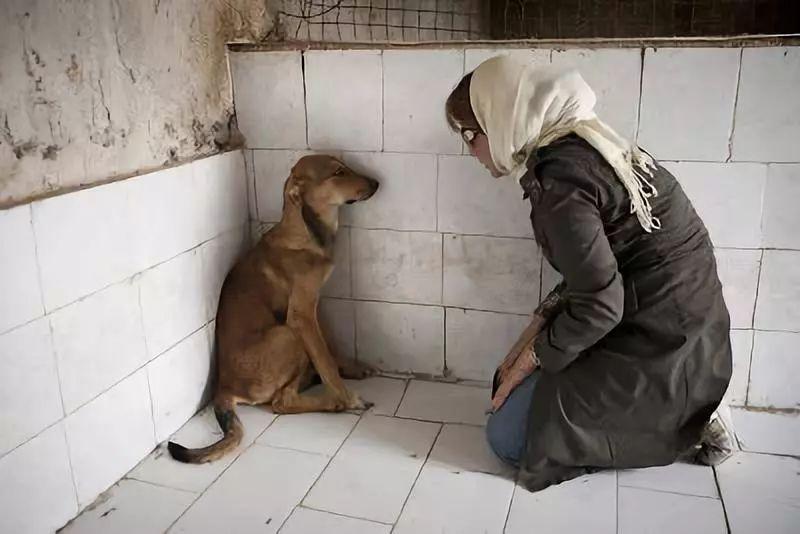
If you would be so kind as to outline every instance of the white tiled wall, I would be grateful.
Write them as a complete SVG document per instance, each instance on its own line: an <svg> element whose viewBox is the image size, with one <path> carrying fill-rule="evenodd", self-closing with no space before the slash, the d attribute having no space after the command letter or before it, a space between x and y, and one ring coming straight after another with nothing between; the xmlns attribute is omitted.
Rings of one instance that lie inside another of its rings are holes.
<svg viewBox="0 0 800 534"><path fill-rule="evenodd" d="M598 95L597 113L623 135L635 139L673 171L708 227L716 248L720 276L731 315L735 373L726 399L732 404L795 408L800 404L795 369L795 337L800 330L800 246L797 198L800 193L800 101L800 51L796 48L518 49L455 48L305 52L305 76L300 70L299 52L268 59L269 52L243 52L249 62L275 65L272 79L304 80L308 101L304 111L276 104L265 112L270 100L235 99L238 113L249 116L267 112L276 130L293 128L300 116L308 120L308 144L288 147L282 142L264 142L262 136L247 137L253 158L254 219L273 223L280 218L283 183L297 157L317 150L340 156L356 169L380 179L382 187L371 201L342 209L343 247L334 277L321 308L325 327L337 351L363 359L387 370L451 375L463 379L489 380L495 366L513 342L539 300L560 278L542 259L532 238L528 207L516 183L491 179L446 127L443 104L449 89L482 61L504 51L530 62L577 68ZM234 83L247 83L247 75L234 73Z"/></svg>
<svg viewBox="0 0 800 534"><path fill-rule="evenodd" d="M243 152L236 151L200 160L192 163L0 212L0 430L0 532L46 532L61 526L140 461L157 443L183 424L201 406L209 378L213 318L222 281L246 242L248 203ZM305 145L305 119L300 131Z"/></svg>

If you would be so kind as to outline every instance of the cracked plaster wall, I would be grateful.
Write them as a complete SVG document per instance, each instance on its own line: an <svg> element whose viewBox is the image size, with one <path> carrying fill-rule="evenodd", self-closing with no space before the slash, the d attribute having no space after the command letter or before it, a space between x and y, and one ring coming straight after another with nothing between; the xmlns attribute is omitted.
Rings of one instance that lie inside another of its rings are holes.
<svg viewBox="0 0 800 534"><path fill-rule="evenodd" d="M237 142L231 132L232 103L225 48L226 41L260 41L272 30L274 15L270 0L5 0L0 3L0 208L63 190L68 190L210 154Z"/></svg>

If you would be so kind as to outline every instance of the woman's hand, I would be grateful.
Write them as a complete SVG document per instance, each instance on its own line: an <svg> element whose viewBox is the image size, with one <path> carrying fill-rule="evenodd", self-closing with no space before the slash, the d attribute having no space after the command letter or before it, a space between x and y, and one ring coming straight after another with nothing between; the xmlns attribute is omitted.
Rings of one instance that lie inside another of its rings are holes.
<svg viewBox="0 0 800 534"><path fill-rule="evenodd" d="M513 390L526 378L535 370L537 366L532 344L525 346L513 362L507 365L506 361L503 362L499 371L499 386L492 400L493 411L497 411L504 403Z"/></svg>

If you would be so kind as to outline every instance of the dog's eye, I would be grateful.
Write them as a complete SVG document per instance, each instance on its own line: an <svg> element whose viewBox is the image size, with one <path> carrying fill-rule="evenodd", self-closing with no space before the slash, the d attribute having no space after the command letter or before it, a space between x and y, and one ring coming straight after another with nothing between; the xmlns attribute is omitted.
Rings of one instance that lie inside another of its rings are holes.
<svg viewBox="0 0 800 534"><path fill-rule="evenodd" d="M338 176L344 174L345 171L343 167L339 167L334 173L334 176Z"/></svg>

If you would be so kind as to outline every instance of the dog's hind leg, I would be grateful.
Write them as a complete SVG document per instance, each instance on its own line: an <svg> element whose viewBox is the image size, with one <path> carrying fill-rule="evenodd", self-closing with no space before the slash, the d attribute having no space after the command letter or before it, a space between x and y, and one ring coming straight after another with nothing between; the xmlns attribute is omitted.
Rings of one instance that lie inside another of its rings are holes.
<svg viewBox="0 0 800 534"><path fill-rule="evenodd" d="M271 405L273 412L280 414L289 414L311 412L336 412L345 410L347 408L340 398L327 388L321 388L320 393L300 393L299 390L304 377L298 375L297 379L277 393L273 399Z"/></svg>

